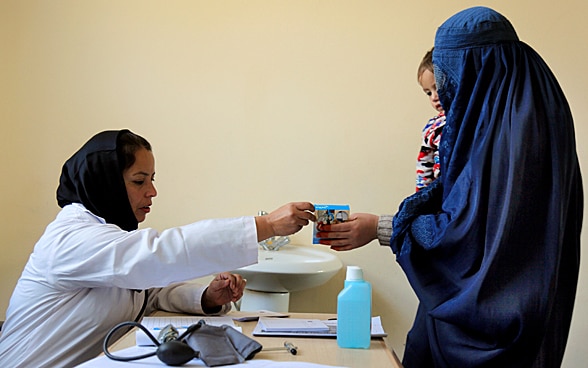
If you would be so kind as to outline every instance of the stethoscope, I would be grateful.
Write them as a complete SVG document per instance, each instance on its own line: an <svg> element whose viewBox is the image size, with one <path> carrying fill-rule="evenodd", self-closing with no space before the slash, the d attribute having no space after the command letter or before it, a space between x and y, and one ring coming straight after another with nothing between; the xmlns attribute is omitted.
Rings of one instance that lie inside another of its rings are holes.
<svg viewBox="0 0 588 368"><path fill-rule="evenodd" d="M148 300L148 290L144 290L144 300L140 311L134 320L120 323L112 328L105 337L103 344L103 352L110 359L118 361L132 361L147 358L156 355L165 365L176 366L183 365L197 356L197 353L187 344L182 340L188 335L200 327L203 321L188 327L185 332L179 335L175 329L169 331L163 338L161 342L157 339L139 322L145 312ZM151 352L145 354L134 356L117 356L112 354L108 349L109 343L112 336L119 330L126 327L137 327L143 331L155 345L157 349Z"/></svg>
<svg viewBox="0 0 588 368"><path fill-rule="evenodd" d="M170 332L161 342L150 333L146 327L139 323L134 321L130 321L120 323L111 329L105 338L103 345L104 354L109 358L113 360L125 362L147 358L156 355L158 359L167 365L174 366L180 366L199 356L188 344L182 340L200 327L205 321L201 321L188 327L185 332L180 335L177 334L177 330L173 329L176 333ZM116 356L109 352L108 347L109 341L112 335L118 330L129 326L139 328L147 335L157 348L153 351L145 354L134 356Z"/></svg>
<svg viewBox="0 0 588 368"><path fill-rule="evenodd" d="M197 323L190 326L180 335L177 329L171 325L166 326L159 334L158 338L154 337L147 328L138 322L141 318L146 308L148 297L148 291L144 290L145 296L141 310L134 321L129 321L120 323L112 328L105 337L103 344L103 351L106 356L113 360L126 362L136 360L147 358L156 355L158 359L167 365L174 366L180 366L199 356L199 352L197 352L184 341L189 335L203 326L205 323L202 319ZM135 327L141 329L156 346L155 350L145 354L134 356L117 356L112 354L108 349L109 343L112 336L119 330L128 327ZM297 355L297 347L285 340L283 348L265 348L264 351L275 351L284 349L293 355Z"/></svg>

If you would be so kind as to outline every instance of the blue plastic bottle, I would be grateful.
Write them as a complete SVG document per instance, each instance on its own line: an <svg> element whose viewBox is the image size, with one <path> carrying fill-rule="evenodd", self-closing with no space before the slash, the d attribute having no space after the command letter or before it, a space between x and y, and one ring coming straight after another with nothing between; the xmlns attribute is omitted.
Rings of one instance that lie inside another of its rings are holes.
<svg viewBox="0 0 588 368"><path fill-rule="evenodd" d="M348 266L346 276L344 289L338 294L337 315L337 342L339 347L346 348L360 348L369 349L371 340L371 284L363 279L363 272L361 268L356 266Z"/></svg>

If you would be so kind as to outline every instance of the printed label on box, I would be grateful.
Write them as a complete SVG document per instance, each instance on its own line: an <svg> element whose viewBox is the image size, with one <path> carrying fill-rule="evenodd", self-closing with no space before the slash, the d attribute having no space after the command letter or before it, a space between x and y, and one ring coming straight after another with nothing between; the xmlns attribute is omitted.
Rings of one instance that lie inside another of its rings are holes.
<svg viewBox="0 0 588 368"><path fill-rule="evenodd" d="M335 205L329 204L325 205L315 204L315 215L317 219L314 225L313 232L313 244L319 244L319 239L315 236L318 231L318 226L324 224L326 225L331 224L335 224L347 221L350 215L350 205Z"/></svg>

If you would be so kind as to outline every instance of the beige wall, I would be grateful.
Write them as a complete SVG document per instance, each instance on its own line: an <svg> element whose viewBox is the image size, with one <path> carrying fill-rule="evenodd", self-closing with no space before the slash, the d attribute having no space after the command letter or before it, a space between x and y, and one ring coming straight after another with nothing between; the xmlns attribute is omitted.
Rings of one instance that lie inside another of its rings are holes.
<svg viewBox="0 0 588 368"><path fill-rule="evenodd" d="M10 294L36 240L58 211L54 196L61 165L89 136L103 129L129 128L151 140L157 159L157 183L160 194L145 225L161 229L206 218L256 214L294 200L309 200L318 203L349 203L355 212L393 213L401 200L413 190L414 162L422 124L434 113L415 81L415 69L425 51L432 46L436 27L455 12L478 2L470 1L373 1L320 0L176 1L0 1L0 161L3 175L0 202L1 257L0 262L0 317L4 316ZM588 138L586 93L588 53L587 1L501 1L485 2L511 19L521 38L543 55L558 77L573 109L584 174L588 172L584 141ZM381 315L395 348L402 354L404 337L414 315L416 300L390 250L374 244L340 255L344 263L362 265L374 287L374 312ZM588 339L586 265L584 260L566 365L573 368L588 360L583 344ZM292 310L333 312L343 277L342 273L323 287L292 295ZM308 228L293 237L296 243L309 243L312 234Z"/></svg>

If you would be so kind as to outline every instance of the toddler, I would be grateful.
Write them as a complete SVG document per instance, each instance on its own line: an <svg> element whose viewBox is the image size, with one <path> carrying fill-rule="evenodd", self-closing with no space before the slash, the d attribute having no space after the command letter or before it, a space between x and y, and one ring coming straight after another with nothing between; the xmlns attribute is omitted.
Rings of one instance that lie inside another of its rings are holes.
<svg viewBox="0 0 588 368"><path fill-rule="evenodd" d="M433 48L424 55L418 69L417 76L418 82L429 99L431 104L438 114L429 120L423 129L422 134L422 144L417 158L416 173L416 192L428 185L440 175L440 167L438 149L445 120L444 111L440 103L437 92L432 59Z"/></svg>

